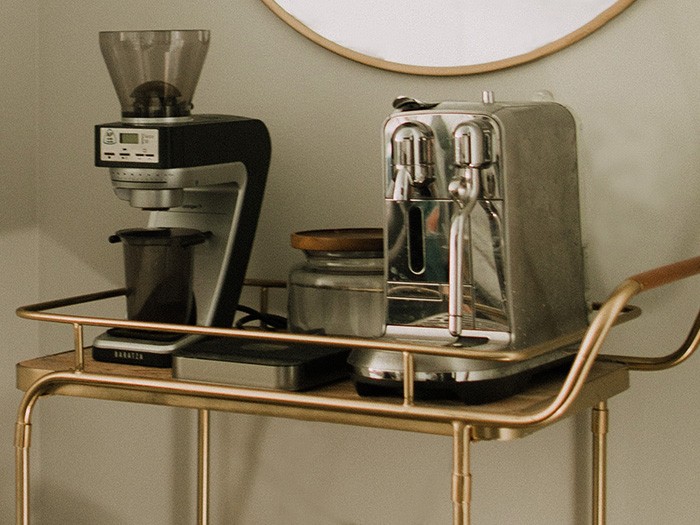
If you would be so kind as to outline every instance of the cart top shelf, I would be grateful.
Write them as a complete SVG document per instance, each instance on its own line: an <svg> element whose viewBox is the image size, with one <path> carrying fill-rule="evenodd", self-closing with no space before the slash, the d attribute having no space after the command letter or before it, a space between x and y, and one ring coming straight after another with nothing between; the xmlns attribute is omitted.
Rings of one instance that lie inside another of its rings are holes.
<svg viewBox="0 0 700 525"><path fill-rule="evenodd" d="M482 352L478 350L410 344L405 342L355 339L322 336L137 322L45 312L52 309L124 295L123 289L32 305L18 309L18 315L30 319L71 324L74 330L75 351L25 361L17 365L17 386L26 392L18 413L18 428L28 424L32 405L38 396L54 394L254 414L446 435L454 435L457 427L470 426L471 439L512 439L528 434L580 409L594 407L629 387L629 370L661 370L684 363L700 344L700 312L682 346L670 354L654 357L642 357L599 354L601 347L611 328L623 318L631 298L642 292L700 274L700 256L634 275L622 282L601 306L584 334L571 334L570 339L553 342L561 346L581 341L571 366L558 371L550 371L532 379L528 387L517 395L492 403L474 406L459 403L418 401L414 399L413 360L415 354L455 355L463 357L512 361L530 358L549 349L536 347L514 352ZM345 345L401 352L404 358L404 398L373 398L359 396L349 381L341 382L307 392L291 392L191 382L172 378L170 370L95 362L83 343L83 326L124 327L230 337L256 337L262 339L319 342L330 345ZM269 283L248 283L265 289Z"/></svg>
<svg viewBox="0 0 700 525"><path fill-rule="evenodd" d="M469 413L525 414L551 403L559 392L567 370L549 371L534 378L526 390L509 398L484 405L468 406L458 402L419 402L405 407L400 398L363 398L358 395L350 381L342 381L301 393L222 386L182 381L171 377L171 370L94 361L87 351L84 371L78 374L73 372L74 352L65 352L20 362L17 366L17 387L25 391L49 374L62 372L47 392L51 394L235 412L314 421L329 422L452 436L454 420L470 424ZM624 365L600 362L594 365L581 392L569 413L592 407L626 390L629 386L629 372ZM472 437L476 440L510 440L524 436L554 421L549 419L545 424L517 427L474 425Z"/></svg>

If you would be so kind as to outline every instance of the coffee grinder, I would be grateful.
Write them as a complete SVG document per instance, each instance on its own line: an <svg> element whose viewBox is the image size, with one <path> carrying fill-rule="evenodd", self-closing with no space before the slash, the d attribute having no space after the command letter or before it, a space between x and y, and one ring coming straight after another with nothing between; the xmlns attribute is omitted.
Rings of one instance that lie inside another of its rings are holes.
<svg viewBox="0 0 700 525"><path fill-rule="evenodd" d="M232 325L247 267L263 196L270 159L271 147L267 128L261 120L227 115L191 115L192 99L209 44L210 32L205 30L133 31L100 32L100 47L121 105L121 121L95 125L95 166L109 168L113 188L117 197L149 213L148 227L142 230L117 232L117 237L132 249L146 253L144 246L162 243L178 257L174 242L196 251L193 284L195 310L186 314L185 324L225 327ZM187 345L194 337L132 330L112 329L101 335L94 341L93 354L97 360L157 366L171 366L172 352ZM127 301L139 290L127 290ZM158 293L157 283L151 283L154 293ZM150 286L142 277L139 286ZM176 316L171 322L184 322ZM142 318L136 320L168 320Z"/></svg>
<svg viewBox="0 0 700 525"><path fill-rule="evenodd" d="M569 340L587 327L587 309L584 296L583 259L580 224L575 120L565 107L552 101L496 102L492 92L484 92L482 102L446 102L429 104L402 96L394 102L395 111L384 123L384 161L386 337L485 350L521 349L551 344L551 349L520 363L417 355L415 362L416 395L455 395L469 402L484 402L516 392L537 371L566 360L572 351L555 342ZM359 392L368 393L402 389L402 355L390 351L354 351L350 359Z"/></svg>

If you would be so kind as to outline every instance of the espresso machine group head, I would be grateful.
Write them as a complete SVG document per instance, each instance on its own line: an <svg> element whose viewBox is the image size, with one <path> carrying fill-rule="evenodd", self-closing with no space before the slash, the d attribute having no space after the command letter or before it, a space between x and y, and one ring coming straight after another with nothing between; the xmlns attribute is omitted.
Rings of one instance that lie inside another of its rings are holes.
<svg viewBox="0 0 700 525"><path fill-rule="evenodd" d="M404 97L395 100L395 111L384 123L384 157L386 336L468 347L479 345L485 349L521 348L546 343L587 327L583 277L583 258L580 227L577 167L576 127L572 115L564 106L550 101L501 103L494 100L493 93L485 92L481 103L451 102L428 104ZM509 393L508 381L561 359L564 351L554 350L528 362L512 363L416 355L416 388L456 390L458 394L471 391L469 387L497 381L496 392ZM402 358L393 352L357 351L350 357L358 387L397 386L402 376Z"/></svg>
<svg viewBox="0 0 700 525"><path fill-rule="evenodd" d="M207 241L198 248L194 285L197 308L195 323L210 326L231 327L244 280L261 206L271 154L270 137L265 124L257 119L216 114L192 115L192 98L208 49L210 34L205 30L179 31L120 31L99 33L100 47L121 105L121 120L95 126L95 166L108 167L115 196L149 212L148 228L186 228L207 232ZM112 330L96 339L93 351L98 359L166 366L170 363L172 351L186 343L187 338L172 341Z"/></svg>

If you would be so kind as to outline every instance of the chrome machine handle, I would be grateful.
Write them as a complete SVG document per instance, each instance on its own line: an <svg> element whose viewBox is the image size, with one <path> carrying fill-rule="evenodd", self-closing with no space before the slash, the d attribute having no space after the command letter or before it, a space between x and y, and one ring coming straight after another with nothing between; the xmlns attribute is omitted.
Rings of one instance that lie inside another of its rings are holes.
<svg viewBox="0 0 700 525"><path fill-rule="evenodd" d="M455 174L448 186L449 193L458 207L451 220L449 248L449 289L448 312L448 328L451 335L456 336L461 335L462 329L464 255L464 233L465 221L476 204L480 191L480 169L488 161L485 135L481 126L475 120L458 125L453 134Z"/></svg>
<svg viewBox="0 0 700 525"><path fill-rule="evenodd" d="M427 190L434 181L434 137L432 131L426 125L419 122L408 122L398 127L394 132L392 138L392 157L393 187L390 193L394 201L410 201L414 189L422 189Z"/></svg>

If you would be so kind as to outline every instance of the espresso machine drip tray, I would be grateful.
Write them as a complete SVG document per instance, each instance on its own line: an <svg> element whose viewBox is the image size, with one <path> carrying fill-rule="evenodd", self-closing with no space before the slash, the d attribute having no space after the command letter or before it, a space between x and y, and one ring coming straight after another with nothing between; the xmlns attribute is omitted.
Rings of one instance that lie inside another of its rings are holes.
<svg viewBox="0 0 700 525"><path fill-rule="evenodd" d="M526 389L530 382L539 375L553 370L559 367L569 367L578 348L578 344L557 349L536 357L522 361L510 363L456 358L448 358L439 361L447 368L432 368L429 360L423 361L419 355L415 357L416 371L414 377L415 398L423 400L456 400L472 405L488 403L512 396ZM368 352L357 350L351 354L349 361L353 369L352 379L359 396L399 396L403 394L403 373L401 356L395 353L374 351Z"/></svg>

